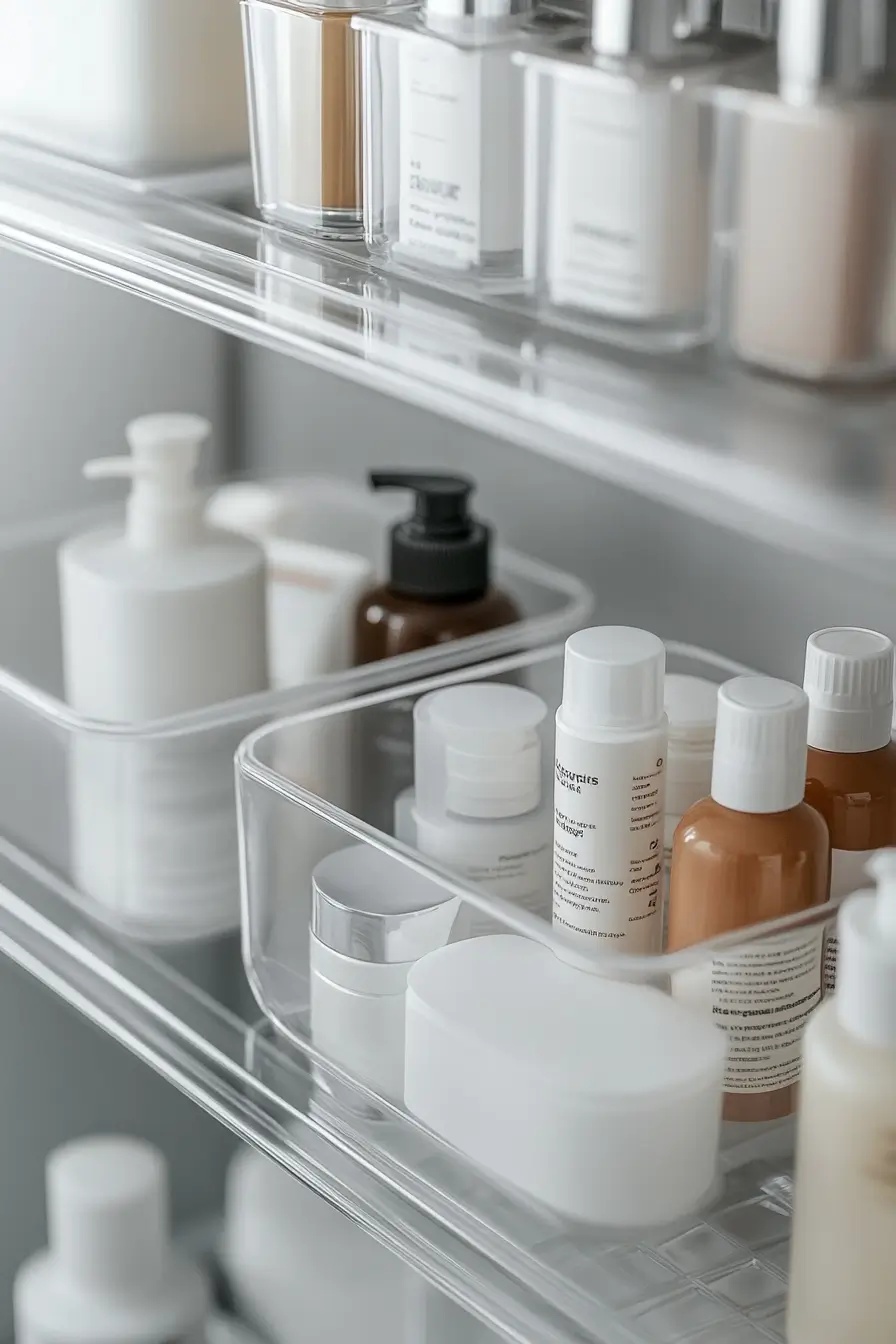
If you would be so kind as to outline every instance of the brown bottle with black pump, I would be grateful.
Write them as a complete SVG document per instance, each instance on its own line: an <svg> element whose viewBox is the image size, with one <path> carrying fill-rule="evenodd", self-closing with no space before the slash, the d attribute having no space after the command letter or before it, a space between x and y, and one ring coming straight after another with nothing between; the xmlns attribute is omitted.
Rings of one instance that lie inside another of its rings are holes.
<svg viewBox="0 0 896 1344"><path fill-rule="evenodd" d="M355 665L362 665L464 639L518 622L523 616L512 597L491 584L491 527L471 514L469 502L475 483L461 475L379 470L369 476L373 490L404 489L415 495L414 513L392 526L390 570L387 580L362 595L357 608L355 626ZM392 828L395 797L413 784L413 698L404 697L364 711L358 762L364 819L386 831Z"/></svg>

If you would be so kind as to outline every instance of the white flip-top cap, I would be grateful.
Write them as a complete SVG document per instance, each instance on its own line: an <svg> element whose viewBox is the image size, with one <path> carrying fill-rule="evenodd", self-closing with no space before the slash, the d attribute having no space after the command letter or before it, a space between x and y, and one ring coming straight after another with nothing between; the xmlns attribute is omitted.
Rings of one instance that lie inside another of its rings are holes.
<svg viewBox="0 0 896 1344"><path fill-rule="evenodd" d="M856 893L844 902L838 918L839 945L836 994L837 1016L846 1031L871 1045L896 1048L896 849L884 849L873 855L865 869L877 883L877 889Z"/></svg>
<svg viewBox="0 0 896 1344"><path fill-rule="evenodd" d="M158 549L192 544L202 532L200 501L194 487L194 478L202 445L210 435L211 425L203 417L186 414L160 414L137 418L127 426L126 437L131 449L131 457L95 459L85 464L84 473L88 478L125 477L134 480L128 500L126 535L129 544L140 549Z"/></svg>
<svg viewBox="0 0 896 1344"><path fill-rule="evenodd" d="M101 1294L113 1294L118 1297L148 1296L160 1290L170 1265L167 1177L164 1159L151 1145L129 1137L96 1136L71 1142L51 1154L47 1164L47 1195L50 1251L60 1269L72 1282Z"/></svg>
<svg viewBox="0 0 896 1344"><path fill-rule="evenodd" d="M685 675L670 675L665 678L664 703L669 725L666 777L666 816L681 817L690 806L708 793L710 788L718 702L718 685L704 678Z"/></svg>
<svg viewBox="0 0 896 1344"><path fill-rule="evenodd" d="M522 816L540 806L542 795L542 752L540 726L547 717L547 709L540 697L523 688L497 683L474 683L431 693L417 701L414 714L416 811L423 817L435 820L450 814L466 818L493 819Z"/></svg>
<svg viewBox="0 0 896 1344"><path fill-rule="evenodd" d="M789 682L765 677L740 676L731 680L721 687L718 694L718 710L711 790L712 798L726 808L747 813L767 814L789 810L803 801L806 779L808 700L804 691Z"/></svg>
<svg viewBox="0 0 896 1344"><path fill-rule="evenodd" d="M807 643L804 688L809 698L808 743L814 748L831 752L858 753L880 749L890 742L894 704L894 644L885 635L866 629L841 627L822 630L811 635Z"/></svg>
<svg viewBox="0 0 896 1344"><path fill-rule="evenodd" d="M640 731L659 725L664 718L663 689L665 665L665 647L658 637L641 629L619 626L604 626L582 630L570 636L566 643L561 718L565 726L582 731Z"/></svg>

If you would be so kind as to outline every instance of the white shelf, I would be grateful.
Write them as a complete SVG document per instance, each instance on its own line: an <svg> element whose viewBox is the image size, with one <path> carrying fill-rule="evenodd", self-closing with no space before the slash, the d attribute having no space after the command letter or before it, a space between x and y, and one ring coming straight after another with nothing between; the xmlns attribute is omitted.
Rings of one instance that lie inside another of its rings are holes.
<svg viewBox="0 0 896 1344"><path fill-rule="evenodd" d="M519 443L565 463L766 541L876 575L896 556L896 392L815 393L787 383L758 378L700 355L649 360L575 343L513 311L488 308L376 271L362 253L287 240L250 216L179 194L177 182L154 188L8 144L0 146L0 244L120 287L232 333ZM181 188L215 185L199 178Z"/></svg>

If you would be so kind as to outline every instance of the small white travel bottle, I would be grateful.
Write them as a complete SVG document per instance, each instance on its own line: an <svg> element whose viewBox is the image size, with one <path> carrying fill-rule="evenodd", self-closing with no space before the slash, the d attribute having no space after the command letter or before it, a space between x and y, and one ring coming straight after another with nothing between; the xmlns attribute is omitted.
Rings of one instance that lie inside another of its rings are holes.
<svg viewBox="0 0 896 1344"><path fill-rule="evenodd" d="M882 850L867 862L868 871L877 882L877 891L864 891L846 899L838 918L839 957L837 990L813 1015L804 1034L787 1334L788 1344L892 1344L896 1319L896 1276L893 1272L893 1248L896 1243L896 886L896 849Z"/></svg>
<svg viewBox="0 0 896 1344"><path fill-rule="evenodd" d="M208 1282L197 1266L177 1253L170 1243L166 1165L163 1156L149 1144L130 1137L94 1136L71 1142L49 1155L46 1172L49 1246L22 1264L14 1284L15 1344L202 1344L211 1297Z"/></svg>
<svg viewBox="0 0 896 1344"><path fill-rule="evenodd" d="M65 692L69 705L92 726L74 737L70 766L72 867L77 885L97 902L97 911L146 936L198 935L234 925L238 919L238 883L231 758L240 734L223 726L186 739L175 728L148 731L147 725L267 689L265 559L253 541L207 527L193 477L209 423L191 415L156 415L134 421L126 429L132 457L87 463L88 477L123 476L133 481L125 522L70 538L59 550L59 572Z"/></svg>
<svg viewBox="0 0 896 1344"><path fill-rule="evenodd" d="M496 683L474 683L433 692L417 701L414 713L415 767L415 799L412 812L418 850L505 900L549 919L551 907L551 857L552 813L544 786L541 730L548 712L541 697L520 687ZM507 926L465 902L458 914L452 939L508 932Z"/></svg>
<svg viewBox="0 0 896 1344"><path fill-rule="evenodd" d="M615 950L639 954L660 951L663 874L664 804L667 727L664 703L665 647L659 638L641 629L610 626L582 630L567 639L562 700L556 719L553 922L574 943L598 951Z"/></svg>

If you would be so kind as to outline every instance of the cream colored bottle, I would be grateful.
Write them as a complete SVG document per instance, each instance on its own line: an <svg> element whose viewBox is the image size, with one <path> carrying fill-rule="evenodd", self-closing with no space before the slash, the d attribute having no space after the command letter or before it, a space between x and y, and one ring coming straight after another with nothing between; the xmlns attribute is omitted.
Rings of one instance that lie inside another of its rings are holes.
<svg viewBox="0 0 896 1344"><path fill-rule="evenodd" d="M668 923L668 950L675 950L758 923L801 912L826 901L829 869L828 830L820 814L804 803L808 700L801 688L766 677L737 677L720 688L710 796L688 809L674 835ZM728 1030L729 1048L723 1116L732 1121L765 1121L784 1117L794 1110L803 1026L821 998L823 927L817 927L747 944L673 976L673 994L710 1014Z"/></svg>
<svg viewBox="0 0 896 1344"><path fill-rule="evenodd" d="M846 901L839 916L840 963L837 991L814 1015L805 1033L798 1138L787 1344L891 1344L896 1336L896 1274L892 1271L896 1237L896 850L879 851L866 865L878 884L877 891L860 892Z"/></svg>

